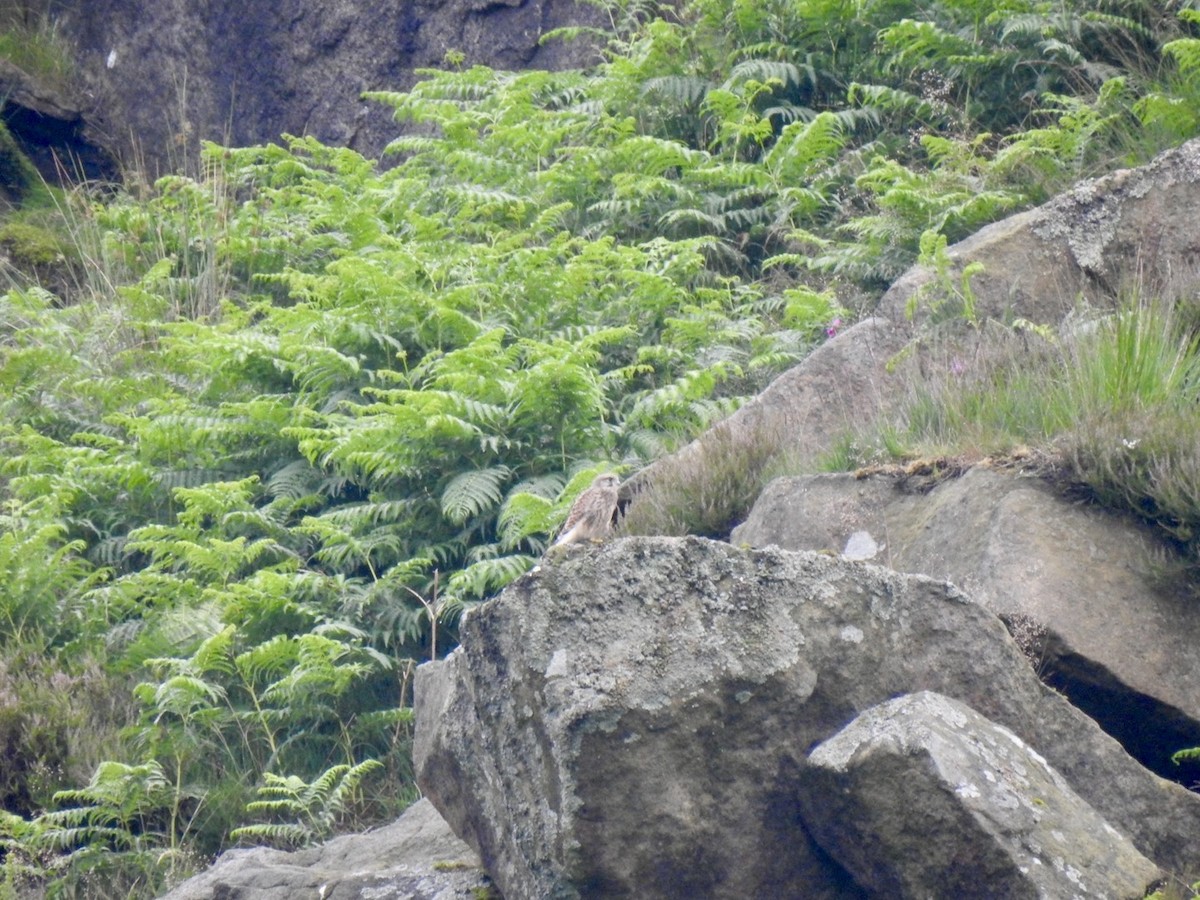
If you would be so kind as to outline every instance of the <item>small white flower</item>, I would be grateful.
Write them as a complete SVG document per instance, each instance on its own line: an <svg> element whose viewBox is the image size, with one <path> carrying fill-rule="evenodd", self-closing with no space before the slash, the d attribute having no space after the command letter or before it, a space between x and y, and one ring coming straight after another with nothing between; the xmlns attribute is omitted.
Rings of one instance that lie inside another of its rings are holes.
<svg viewBox="0 0 1200 900"><path fill-rule="evenodd" d="M1140 440L1134 440L1122 439L1122 443L1126 449L1130 450L1135 449Z"/></svg>

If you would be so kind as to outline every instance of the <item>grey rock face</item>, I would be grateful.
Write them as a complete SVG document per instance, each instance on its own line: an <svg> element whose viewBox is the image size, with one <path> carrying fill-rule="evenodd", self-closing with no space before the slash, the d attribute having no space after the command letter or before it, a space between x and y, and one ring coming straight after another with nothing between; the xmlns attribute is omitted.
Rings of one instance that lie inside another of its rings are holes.
<svg viewBox="0 0 1200 900"><path fill-rule="evenodd" d="M364 90L404 90L413 84L415 68L440 66L447 51L462 52L465 65L484 64L499 68L560 68L594 61L594 51L579 44L537 44L541 35L552 28L596 19L596 11L567 0L402 2L380 3L369 0L145 0L66 0L58 5L61 25L80 47L80 63L99 107L107 110L107 129L130 153L138 149L148 163L166 167L194 152L200 139L247 145L277 140L281 133L308 135L374 156L397 134L390 109L359 99ZM137 135L139 147L129 146L129 135Z"/></svg>
<svg viewBox="0 0 1200 900"><path fill-rule="evenodd" d="M1143 296L1177 296L1192 290L1200 277L1196 262L1200 247L1200 231L1190 226L1200 197L1200 140L1194 140L1162 154L1144 166L1085 181L1040 207L996 222L948 249L951 282L958 284L965 265L979 261L985 269L971 281L979 315L1004 319L1018 315L1040 323L1057 324L1081 297L1105 309L1120 290L1140 287ZM901 322L909 298L936 279L929 267L916 266L896 281L882 299L879 313Z"/></svg>
<svg viewBox="0 0 1200 900"><path fill-rule="evenodd" d="M80 98L67 96L49 87L6 60L0 60L0 109L6 126L46 181L53 184L61 182L65 173L66 180L114 180L118 174L118 166L113 152L85 115Z"/></svg>
<svg viewBox="0 0 1200 900"><path fill-rule="evenodd" d="M1042 206L996 222L948 249L950 282L959 285L963 268L976 261L985 267L971 282L978 318L1009 322L1017 317L1057 327L1082 298L1096 309L1112 309L1120 289L1139 287L1143 296L1187 296L1200 284L1200 229L1189 226L1200 203L1200 138L1160 155L1146 166L1087 181ZM916 265L895 282L880 301L876 316L847 329L783 375L716 428L732 430L735 442L774 438L800 461L816 459L850 428L866 425L923 377L923 370L943 365L927 347L915 342L928 315L920 314L909 324L905 312L914 295L933 289L937 276L930 268ZM623 491L632 500L665 469L694 460L715 443L713 428L679 452L644 469ZM974 328L967 334L940 334L937 352L952 354L958 344L963 358L971 358L980 342L986 347L993 337Z"/></svg>
<svg viewBox="0 0 1200 900"><path fill-rule="evenodd" d="M1011 732L986 720L966 705L934 693L920 691L869 709L836 735L813 749L800 786L805 818L821 845L876 896L957 900L965 897L1010 898L1142 898L1161 873L1094 811L1038 754Z"/></svg>
<svg viewBox="0 0 1200 900"><path fill-rule="evenodd" d="M1179 871L1200 863L1191 835L1200 830L1200 798L1142 769L1090 720L1038 681L998 618L945 583L813 554L743 550L699 539L637 538L558 554L466 618L458 651L418 670L416 763L419 784L461 837L476 849L504 894L511 897L858 897L863 889L812 842L798 801L808 752L862 712L902 694L929 689L959 700L1017 735L1045 758L1087 802L1158 866Z"/></svg>
<svg viewBox="0 0 1200 900"><path fill-rule="evenodd" d="M783 431L788 433L790 450L803 458L825 451L850 422L866 422L895 399L901 386L886 371L894 356L903 349L906 341L884 318L871 318L857 324L820 347L799 365L779 376L760 394L742 407L728 419L730 427L746 431Z"/></svg>
<svg viewBox="0 0 1200 900"><path fill-rule="evenodd" d="M874 317L858 323L821 346L798 365L776 378L767 388L718 426L734 436L735 441L774 441L799 458L810 458L828 449L849 425L866 424L903 393L905 383L888 372L888 365L904 347L909 338L886 318ZM654 483L663 464L684 469L716 443L713 428L669 458L646 467L622 487L623 496L636 502L637 492Z"/></svg>
<svg viewBox="0 0 1200 900"><path fill-rule="evenodd" d="M317 847L291 852L260 848L225 852L211 868L171 890L163 900L299 900L316 896L328 900L474 900L491 885L473 852L451 832L448 826L426 799L413 804L394 824L363 834L342 836Z"/></svg>
<svg viewBox="0 0 1200 900"><path fill-rule="evenodd" d="M958 478L946 478L927 492L913 491L904 479L829 475L777 479L763 492L746 522L733 531L733 542L795 550L823 550L853 554L896 569L950 580L1015 627L1031 632L1027 646L1043 674L1154 770L1189 782L1199 772L1174 765L1169 756L1181 748L1200 745L1200 661L1193 649L1200 645L1200 622L1193 599L1158 575L1169 552L1147 527L1099 508L1070 502L1039 479L977 467Z"/></svg>

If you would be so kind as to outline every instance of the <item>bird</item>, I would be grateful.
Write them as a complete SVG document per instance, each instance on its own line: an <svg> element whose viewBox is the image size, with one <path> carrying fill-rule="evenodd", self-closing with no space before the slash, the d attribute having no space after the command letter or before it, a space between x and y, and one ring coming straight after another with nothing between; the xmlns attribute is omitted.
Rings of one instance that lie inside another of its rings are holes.
<svg viewBox="0 0 1200 900"><path fill-rule="evenodd" d="M586 540L599 540L608 534L611 529L613 519L618 507L618 490L621 478L613 473L605 473L596 477L591 485L577 497L571 507L558 537L552 546L558 546Z"/></svg>

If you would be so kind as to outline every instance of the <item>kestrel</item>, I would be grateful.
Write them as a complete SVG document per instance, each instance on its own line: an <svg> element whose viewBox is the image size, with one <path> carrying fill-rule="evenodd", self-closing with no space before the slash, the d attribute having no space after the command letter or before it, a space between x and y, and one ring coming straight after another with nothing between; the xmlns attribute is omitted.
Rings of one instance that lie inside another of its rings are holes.
<svg viewBox="0 0 1200 900"><path fill-rule="evenodd" d="M573 503L558 537L553 546L588 540L597 540L608 534L611 529L613 517L617 510L620 479L615 473L605 473L596 477L591 486L582 492Z"/></svg>

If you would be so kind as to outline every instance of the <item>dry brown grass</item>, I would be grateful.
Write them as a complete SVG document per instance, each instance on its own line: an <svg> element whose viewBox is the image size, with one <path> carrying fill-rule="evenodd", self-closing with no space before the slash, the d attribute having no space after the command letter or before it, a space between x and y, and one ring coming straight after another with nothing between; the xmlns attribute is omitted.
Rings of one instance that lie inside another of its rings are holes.
<svg viewBox="0 0 1200 900"><path fill-rule="evenodd" d="M762 489L771 478L786 472L791 462L786 434L780 429L768 426L742 427L725 422L718 425L679 452L656 463L640 476L638 488L627 509L620 531L632 535L695 535L724 539L746 516Z"/></svg>

